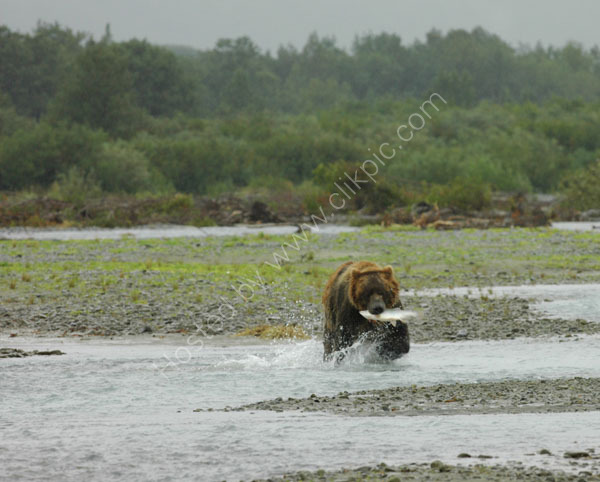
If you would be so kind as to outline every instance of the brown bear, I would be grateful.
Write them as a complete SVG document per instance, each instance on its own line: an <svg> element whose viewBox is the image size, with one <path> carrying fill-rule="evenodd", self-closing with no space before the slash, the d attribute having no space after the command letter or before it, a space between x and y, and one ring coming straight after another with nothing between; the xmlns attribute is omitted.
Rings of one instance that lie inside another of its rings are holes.
<svg viewBox="0 0 600 482"><path fill-rule="evenodd" d="M324 360L332 359L333 354L351 346L360 339L374 343L379 357L385 360L393 360L409 352L410 345L407 325L399 320L395 327L388 323L376 323L363 317L358 311L367 310L374 314L379 314L386 309L402 307L399 295L399 285L390 266L383 268L374 263L366 261L350 262L341 265L329 279L322 298L325 312L324 333ZM343 353L338 353L336 357L339 361L343 357Z"/></svg>

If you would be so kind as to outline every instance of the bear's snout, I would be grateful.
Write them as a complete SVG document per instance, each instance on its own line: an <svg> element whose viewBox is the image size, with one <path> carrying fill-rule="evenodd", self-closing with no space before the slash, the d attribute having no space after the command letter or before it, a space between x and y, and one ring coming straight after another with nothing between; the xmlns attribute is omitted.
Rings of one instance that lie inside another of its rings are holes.
<svg viewBox="0 0 600 482"><path fill-rule="evenodd" d="M385 309L385 304L381 296L373 295L370 300L367 308L370 313L376 315L381 314Z"/></svg>

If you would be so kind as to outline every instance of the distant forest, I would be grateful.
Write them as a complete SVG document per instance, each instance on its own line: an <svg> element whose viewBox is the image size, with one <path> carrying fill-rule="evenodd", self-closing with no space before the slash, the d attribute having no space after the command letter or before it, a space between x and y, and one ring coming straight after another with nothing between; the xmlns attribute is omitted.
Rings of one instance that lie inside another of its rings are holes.
<svg viewBox="0 0 600 482"><path fill-rule="evenodd" d="M337 46L333 39L311 34L302 50L282 45L275 54L262 51L247 37L219 40L212 50L156 46L142 40L114 42L108 29L100 41L57 25L40 23L30 35L0 27L0 191L51 190L58 196L78 187L89 195L108 192L157 194L175 192L213 195L245 189L295 189L313 204L330 189L337 176L368 158L368 149L395 138L397 127L435 91L448 101L395 161L386 166L381 182L368 194L381 207L406 202L417 190L429 194L452 190L554 191L576 185L598 171L597 160L600 156L600 50L570 43L562 47L513 47L484 29L430 32L424 41L405 45L398 34L383 33L358 36L349 52Z"/></svg>

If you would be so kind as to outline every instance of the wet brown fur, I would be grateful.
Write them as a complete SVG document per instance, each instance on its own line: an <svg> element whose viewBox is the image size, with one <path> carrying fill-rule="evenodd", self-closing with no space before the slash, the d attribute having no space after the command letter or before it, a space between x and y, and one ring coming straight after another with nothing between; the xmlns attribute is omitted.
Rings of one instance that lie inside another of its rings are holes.
<svg viewBox="0 0 600 482"><path fill-rule="evenodd" d="M345 262L331 276L325 288L322 300L325 312L324 335L324 359L330 359L332 354L352 345L362 336L378 343L378 351L383 358L394 359L409 351L409 339L408 330L405 324L399 322L395 328L388 324L376 324L364 318L359 312L368 308L369 300L382 300L387 309L402 307L399 295L399 285L390 266L383 268L369 261Z"/></svg>

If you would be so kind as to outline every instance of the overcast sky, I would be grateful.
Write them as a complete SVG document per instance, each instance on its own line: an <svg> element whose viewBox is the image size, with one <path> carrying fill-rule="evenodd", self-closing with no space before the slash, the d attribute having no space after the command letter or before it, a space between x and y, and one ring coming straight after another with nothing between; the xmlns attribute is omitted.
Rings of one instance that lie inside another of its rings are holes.
<svg viewBox="0 0 600 482"><path fill-rule="evenodd" d="M572 39L588 47L600 44L600 0L371 0L367 1L347 0L141 0L0 0L0 24L22 32L30 32L38 20L56 22L75 30L91 33L97 38L102 35L105 25L110 22L114 40L126 40L133 37L146 39L154 44L176 44L204 48L212 48L217 39L247 35L263 49L275 51L280 44L292 44L301 48L311 32L336 37L339 46L349 47L356 34L388 32L398 33L406 44L421 38L433 27L446 32L450 29L480 26L499 35L513 45L542 43L560 46Z"/></svg>

